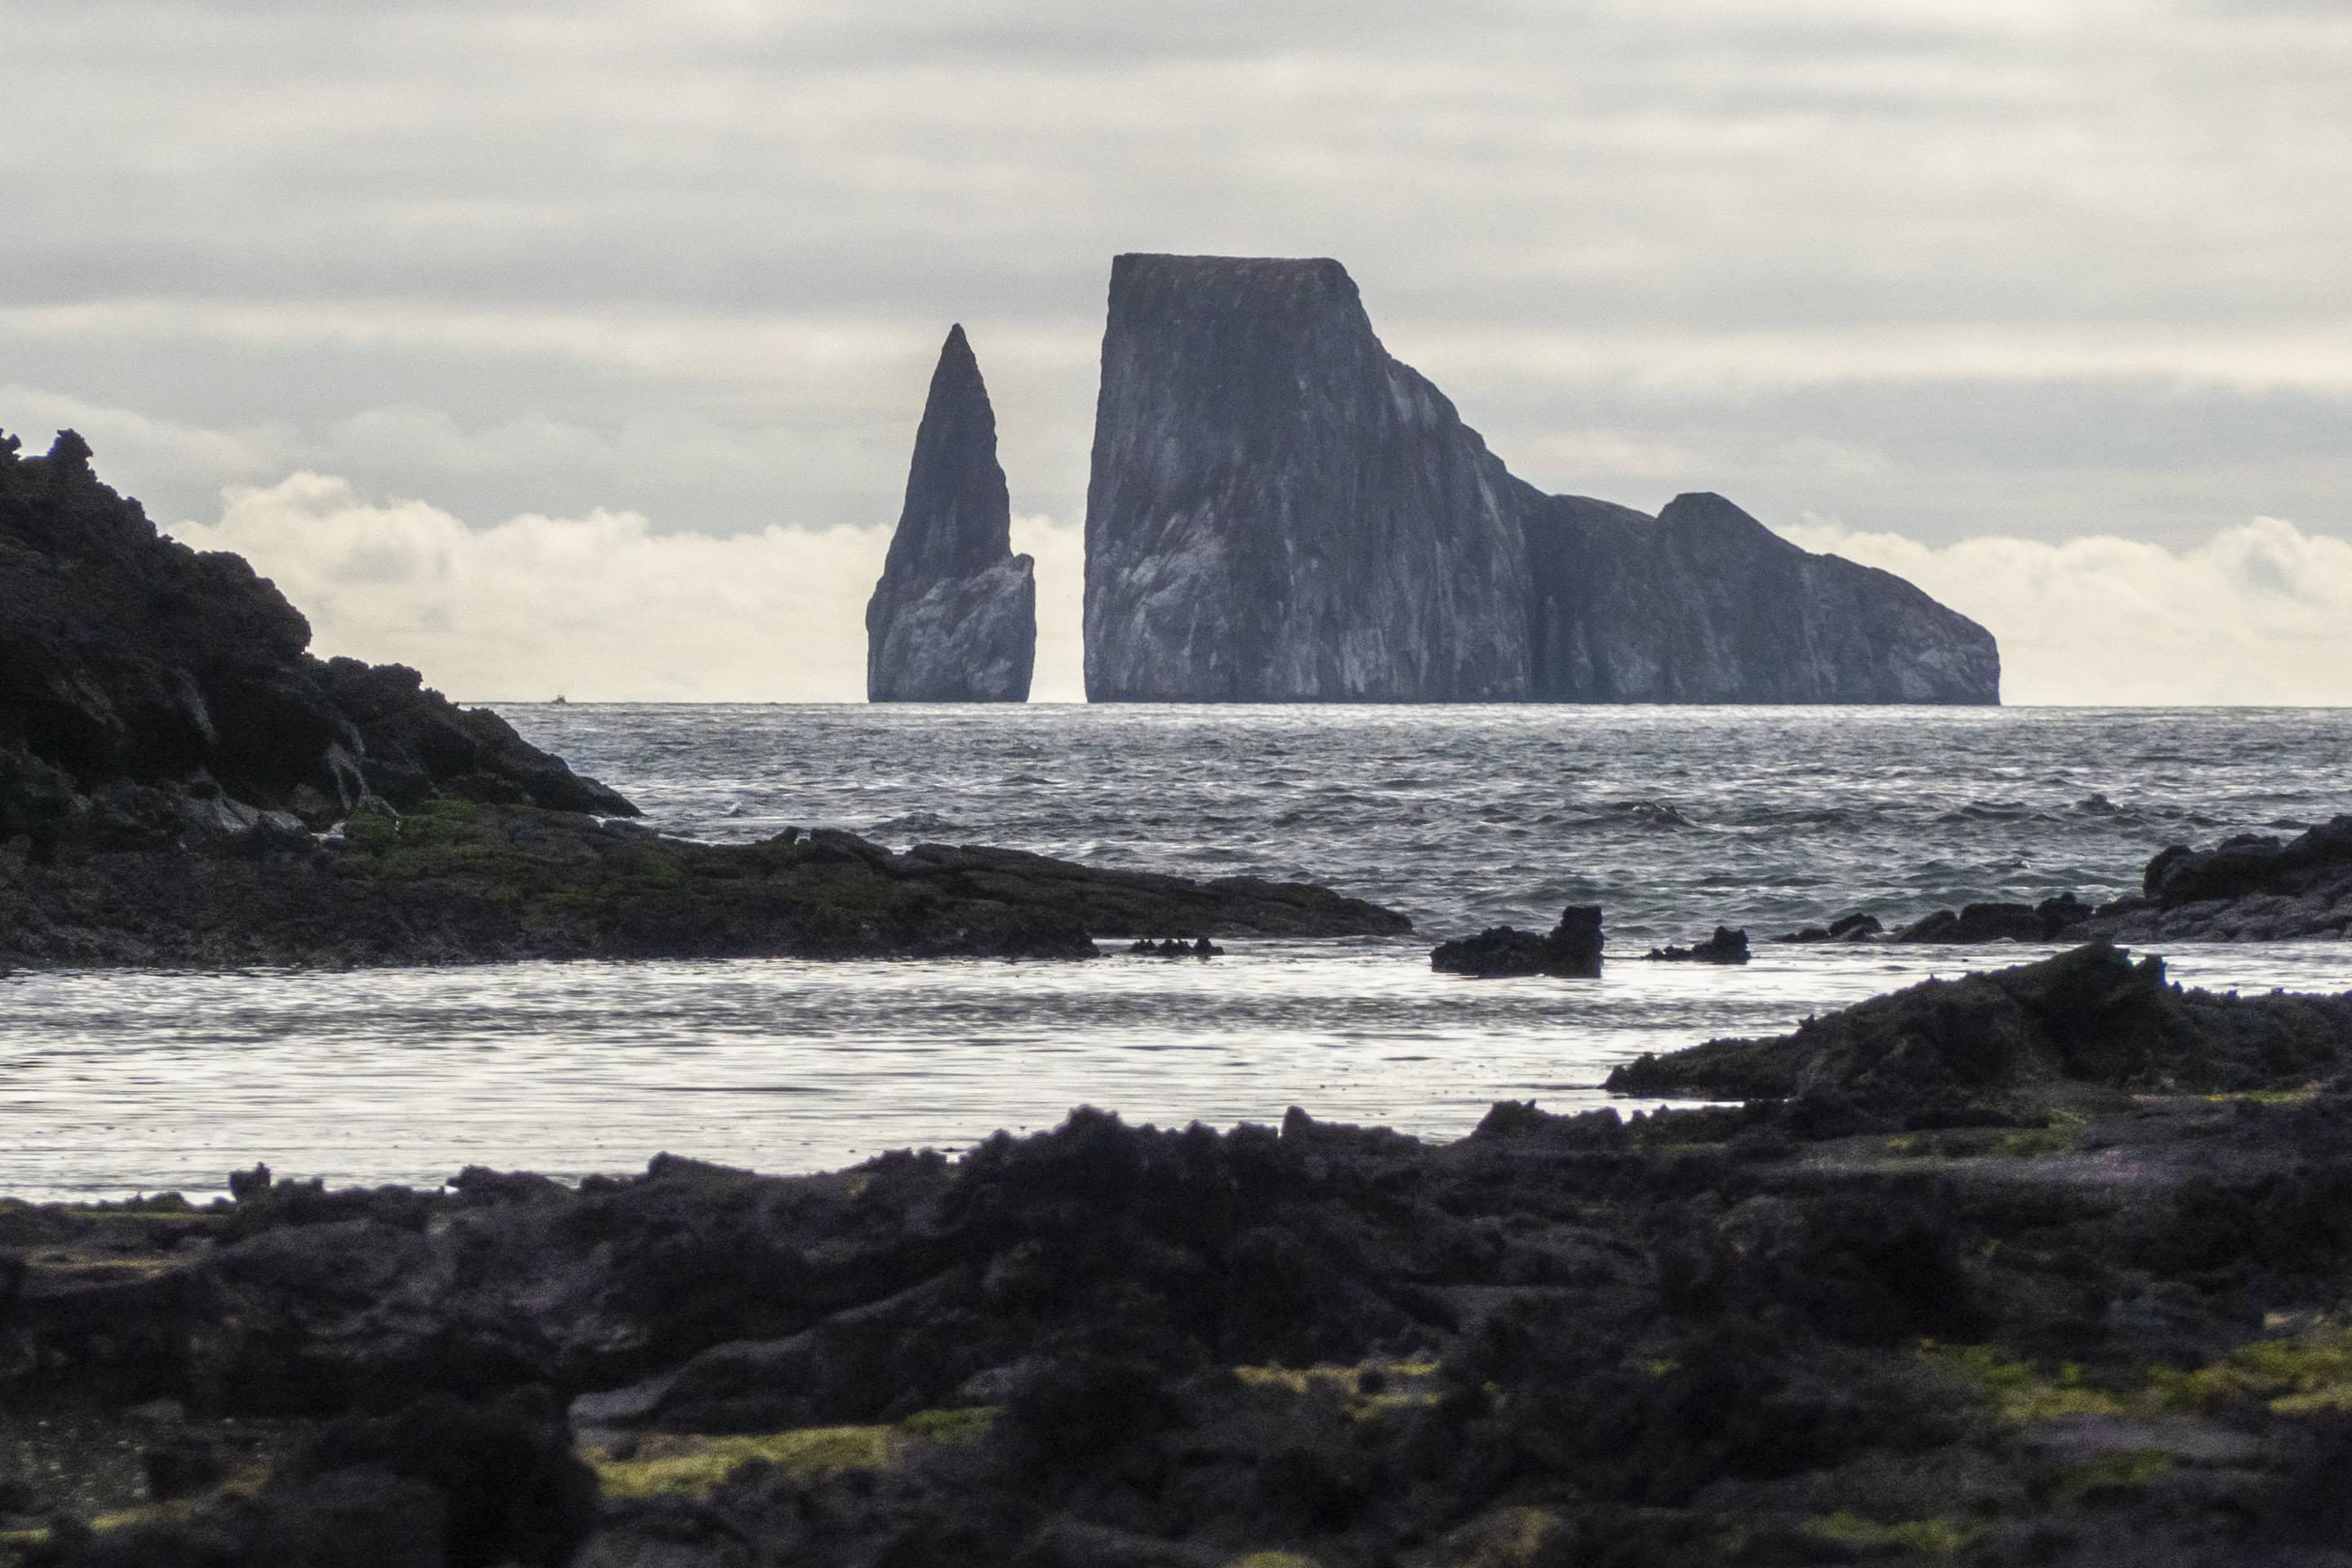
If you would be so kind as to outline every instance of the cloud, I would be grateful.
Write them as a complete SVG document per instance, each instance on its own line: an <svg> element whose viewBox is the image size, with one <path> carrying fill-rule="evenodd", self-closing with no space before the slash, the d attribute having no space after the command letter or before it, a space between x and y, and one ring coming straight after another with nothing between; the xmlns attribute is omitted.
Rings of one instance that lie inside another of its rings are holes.
<svg viewBox="0 0 2352 1568"><path fill-rule="evenodd" d="M642 514L603 509L567 518L526 513L481 528L421 500L370 500L346 479L301 471L274 485L228 489L217 522L182 522L170 531L194 547L238 551L311 617L316 651L410 663L459 699L854 701L864 698L864 607L887 548L887 526L804 531L775 527L730 537L656 531ZM1990 627L2001 641L2005 700L2025 704L2352 704L2352 542L2263 517L2178 549L2105 535L2053 542L1989 535L1941 547L1813 518L1779 530L1794 542L1894 572ZM1036 557L1040 626L1034 700L1082 701L1083 531L1076 523L1032 513L1014 517L1013 546Z"/></svg>
<svg viewBox="0 0 2352 1568"><path fill-rule="evenodd" d="M2028 704L2152 704L2344 705L2352 702L2352 541L2304 532L2290 521L2261 517L2179 550L2109 535L2053 542L1995 536L1936 548L1896 534L1854 531L1834 522L1814 520L1778 530L1798 544L1894 572L1986 626L2000 640L2004 700Z"/></svg>
<svg viewBox="0 0 2352 1568"><path fill-rule="evenodd" d="M887 549L888 529L766 530L723 538L696 533L656 534L642 514L601 510L569 519L526 513L480 529L421 500L370 501L345 479L301 471L272 486L230 488L216 522L183 521L169 531L196 549L237 551L311 618L314 651L408 663L460 700L753 700L862 701L865 687L863 612ZM1015 544L1038 555L1040 578L1039 700L1071 700L1082 694L1077 651L1079 531L1038 516L1016 519Z"/></svg>

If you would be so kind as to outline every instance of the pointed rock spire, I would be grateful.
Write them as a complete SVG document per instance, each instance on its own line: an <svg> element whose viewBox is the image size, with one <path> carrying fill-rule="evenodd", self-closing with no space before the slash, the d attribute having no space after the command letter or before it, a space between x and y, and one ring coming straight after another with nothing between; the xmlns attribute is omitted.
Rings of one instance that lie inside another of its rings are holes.
<svg viewBox="0 0 2352 1568"><path fill-rule="evenodd" d="M918 432L905 501L882 575L867 607L869 701L1025 701L1032 677L1035 640L1033 558L1011 552L1009 493L997 457L993 412L973 353L959 323L944 342Z"/></svg>

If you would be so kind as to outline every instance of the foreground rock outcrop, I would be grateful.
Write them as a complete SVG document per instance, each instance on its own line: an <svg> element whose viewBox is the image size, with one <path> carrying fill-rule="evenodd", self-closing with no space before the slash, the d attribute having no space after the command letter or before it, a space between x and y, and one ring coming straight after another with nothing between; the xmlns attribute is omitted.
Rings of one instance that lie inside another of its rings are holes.
<svg viewBox="0 0 2352 1568"><path fill-rule="evenodd" d="M2339 1068L2352 1037L2352 996L2223 998L2168 984L2160 957L2137 961L2110 944L2094 943L2039 963L1951 981L1935 979L1804 1024L1790 1036L1760 1040L1718 1040L1666 1057L1645 1057L1612 1071L1607 1085L1618 1092L1690 1099L1740 1099L1830 1094L1865 1106L1922 1111L1956 1099L1976 1102L2070 1084L2158 1092L2253 1092L2284 1084L2302 1085Z"/></svg>
<svg viewBox="0 0 2352 1568"><path fill-rule="evenodd" d="M20 458L17 438L0 435L0 841L22 834L43 845L61 832L98 833L119 841L167 842L190 830L242 830L270 811L321 826L372 798L403 810L437 796L625 816L637 814L624 797L525 742L495 712L453 706L407 668L311 657L308 621L236 555L197 552L159 534L142 510L96 479L86 442L68 430L44 458Z"/></svg>
<svg viewBox="0 0 2352 1568"><path fill-rule="evenodd" d="M903 510L866 615L869 701L1025 701L1035 658L1035 598L1032 557L1011 552L1009 490L996 455L995 417L975 358L960 323L951 328L936 367L916 441Z"/></svg>
<svg viewBox="0 0 2352 1568"><path fill-rule="evenodd" d="M1990 634L1892 574L1792 546L1718 496L1684 495L1657 518L1587 497L1546 496L1512 476L1434 385L1381 347L1349 275L1336 261L1129 255L1114 259L1087 506L1086 658L1091 700L1997 703L2000 659Z"/></svg>
<svg viewBox="0 0 2352 1568"><path fill-rule="evenodd" d="M2096 949L2062 962L1907 994L1824 1019L1759 1079L1788 1098L1626 1118L1497 1104L1472 1136L1443 1147L1290 1113L1278 1129L1151 1131L1084 1110L1049 1134L991 1140L961 1161L900 1152L839 1173L774 1179L662 1155L639 1176L580 1184L475 1168L441 1192L324 1190L245 1172L234 1204L0 1206L0 1458L40 1447L46 1464L1 1477L0 1552L58 1565L302 1562L746 1568L761 1563L1477 1568L1515 1563L1761 1567L1859 1563L2339 1566L2352 1547L2352 1341L2336 1315L2352 1258L2352 998L2238 999L2175 992L2152 967ZM221 1476L150 1500L158 1458L211 1451Z"/></svg>

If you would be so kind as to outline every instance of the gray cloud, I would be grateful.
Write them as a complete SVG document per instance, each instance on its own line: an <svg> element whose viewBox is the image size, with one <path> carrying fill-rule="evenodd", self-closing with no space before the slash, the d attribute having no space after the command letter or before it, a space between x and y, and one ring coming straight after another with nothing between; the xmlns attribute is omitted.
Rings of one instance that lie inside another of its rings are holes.
<svg viewBox="0 0 2352 1568"><path fill-rule="evenodd" d="M312 470L470 520L634 512L654 535L874 527L892 518L929 359L949 320L969 325L997 401L1017 509L1070 524L1081 509L1108 257L1128 247L1340 256L1392 349L1433 375L1517 469L1540 484L1654 505L1681 488L1720 488L1779 524L1811 516L1946 545L1979 533L2045 540L2115 532L2188 549L2260 513L2345 530L2352 412L2352 140L2342 133L2352 26L2335 6L2173 0L1792 0L1765 11L1729 0L1315 5L1188 0L1124 10L1069 0L536 5L169 0L58 7L0 0L10 52L0 105L0 426L89 427L108 472L167 521L219 519L219 491Z"/></svg>

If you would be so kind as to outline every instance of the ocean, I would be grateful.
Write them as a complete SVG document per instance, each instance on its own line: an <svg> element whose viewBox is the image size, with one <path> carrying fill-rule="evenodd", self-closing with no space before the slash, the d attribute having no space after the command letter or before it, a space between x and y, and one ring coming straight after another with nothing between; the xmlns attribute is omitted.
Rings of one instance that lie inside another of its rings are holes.
<svg viewBox="0 0 2352 1568"><path fill-rule="evenodd" d="M1863 909L1894 923L1970 900L2130 891L2157 848L2246 831L2293 832L2346 808L2352 711L2150 710L625 705L498 704L525 735L628 794L661 829L712 839L759 838L792 825L844 826L889 845L975 842L1204 878L1240 873L1314 880L1404 910L1414 937L1326 942L1239 942L1211 963L1111 956L1089 963L540 963L360 972L45 973L0 975L0 1194L39 1198L222 1190L227 1171L264 1160L282 1175L434 1185L471 1163L565 1175L634 1169L661 1151L781 1172L830 1168L901 1146L958 1151L998 1130L1037 1131L1083 1102L1161 1124L1276 1121L1286 1109L1454 1138L1506 1097L1567 1110L1609 1102L1597 1086L1615 1062L1727 1034L1764 1033L1930 974L2021 961L2042 948L1776 947L1762 938ZM1603 905L1612 961L1600 981L1466 981L1429 972L1431 944L1498 921L1548 926L1570 901ZM2217 988L2352 989L2352 942L2165 947L2176 977ZM1757 960L1738 970L1633 963L1652 943L1704 936L1718 922L1748 929Z"/></svg>

